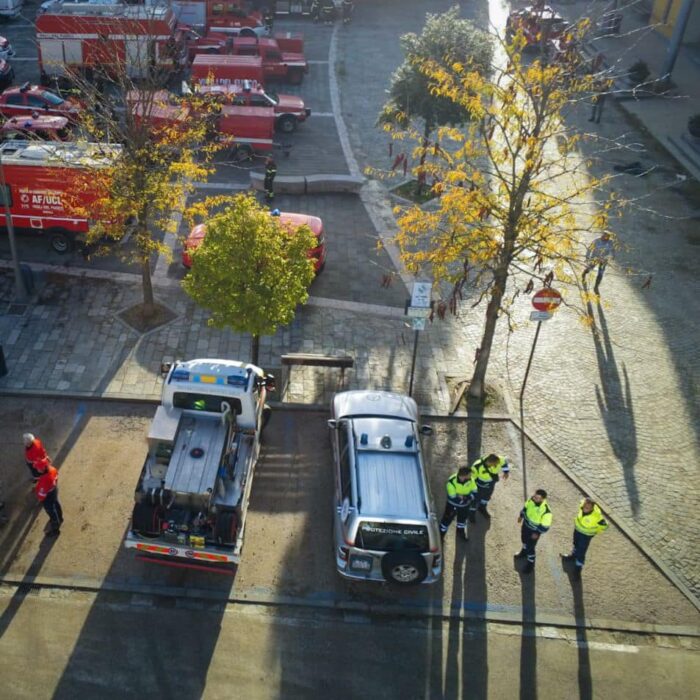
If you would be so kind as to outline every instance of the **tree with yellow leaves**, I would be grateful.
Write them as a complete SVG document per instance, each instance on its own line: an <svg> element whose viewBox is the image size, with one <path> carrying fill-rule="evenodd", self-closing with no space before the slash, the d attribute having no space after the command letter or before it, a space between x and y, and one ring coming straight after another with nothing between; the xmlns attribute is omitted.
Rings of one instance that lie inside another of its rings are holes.
<svg viewBox="0 0 700 700"><path fill-rule="evenodd" d="M592 75L574 50L562 51L554 61L542 54L533 60L523 57L524 39L520 32L508 43L500 43L500 59L488 75L466 63L426 60L420 64L435 98L452 100L471 116L465 128L442 127L438 133L439 148L435 147L433 158L421 166L434 183L432 192L440 198L437 208L426 211L418 205L399 211L397 241L408 270L433 276L437 282L451 284L453 306L467 283L479 290L476 304L486 301L485 323L469 392L472 397L485 397L485 378L499 316L509 314L509 308L521 285L530 292L536 280L547 285L554 278L564 285L579 285L589 232L607 230L609 217L620 203L604 192L608 178L597 179L588 174L578 148L582 136L566 124L566 110L585 100L600 86L600 76ZM411 136L418 145L414 154L421 155L422 134L393 130L397 139ZM562 43L573 47L587 26L572 28Z"/></svg>

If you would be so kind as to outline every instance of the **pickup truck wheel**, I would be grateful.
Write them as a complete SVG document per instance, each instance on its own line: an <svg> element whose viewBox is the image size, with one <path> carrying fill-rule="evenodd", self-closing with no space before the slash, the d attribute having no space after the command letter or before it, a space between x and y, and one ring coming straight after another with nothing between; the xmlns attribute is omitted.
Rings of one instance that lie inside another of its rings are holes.
<svg viewBox="0 0 700 700"><path fill-rule="evenodd" d="M384 577L388 582L403 586L410 586L419 584L425 579L428 573L427 566L424 559L419 553L410 551L397 551L388 553L381 559L381 566Z"/></svg>
<svg viewBox="0 0 700 700"><path fill-rule="evenodd" d="M241 37L255 37L257 36L255 32L252 28L246 27L241 29L240 33L239 33Z"/></svg>
<svg viewBox="0 0 700 700"><path fill-rule="evenodd" d="M293 68L289 70L288 77L288 81L293 85L299 85L303 82L304 72L299 68Z"/></svg>
<svg viewBox="0 0 700 700"><path fill-rule="evenodd" d="M289 134L295 131L297 127L297 120L294 116L290 115L282 115L277 121L277 130L283 133Z"/></svg>
<svg viewBox="0 0 700 700"><path fill-rule="evenodd" d="M52 249L60 254L64 254L70 252L73 246L73 241L68 235L62 232L52 232L50 241Z"/></svg>
<svg viewBox="0 0 700 700"><path fill-rule="evenodd" d="M216 518L215 539L218 544L226 546L235 546L238 527L238 518L236 512L223 512Z"/></svg>
<svg viewBox="0 0 700 700"><path fill-rule="evenodd" d="M261 432L262 432L268 424L272 414L272 408L266 403L262 411Z"/></svg>

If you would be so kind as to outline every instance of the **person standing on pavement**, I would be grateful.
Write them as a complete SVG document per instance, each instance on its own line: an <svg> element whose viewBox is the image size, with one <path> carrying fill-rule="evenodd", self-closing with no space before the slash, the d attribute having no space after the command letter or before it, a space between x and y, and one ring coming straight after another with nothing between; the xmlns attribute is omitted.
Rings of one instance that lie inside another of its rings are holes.
<svg viewBox="0 0 700 700"><path fill-rule="evenodd" d="M575 566L573 574L576 580L580 580L582 569L585 563L586 553L591 541L595 535L606 530L608 525L600 508L590 497L586 496L580 503L578 513L574 521L573 546L571 554L561 556L566 561L574 561Z"/></svg>
<svg viewBox="0 0 700 700"><path fill-rule="evenodd" d="M277 166L273 158L271 156L266 159L265 167L264 188L266 199L268 202L274 198L274 191L273 187L275 178L277 173Z"/></svg>
<svg viewBox="0 0 700 700"><path fill-rule="evenodd" d="M318 23L320 16L321 8L320 4L320 0L312 0L310 7L309 14L311 18L314 23Z"/></svg>
<svg viewBox="0 0 700 700"><path fill-rule="evenodd" d="M325 25L333 25L335 18L335 6L333 0L322 0L321 5L321 16Z"/></svg>
<svg viewBox="0 0 700 700"><path fill-rule="evenodd" d="M30 433L23 433L23 440L25 451L25 461L31 475L32 480L36 481L41 475L50 461L50 460L41 440Z"/></svg>
<svg viewBox="0 0 700 700"><path fill-rule="evenodd" d="M490 514L487 509L488 504L493 494L496 484L500 478L500 474L502 471L504 481L508 479L510 469L506 459L495 454L490 454L486 457L483 457L475 461L472 465L478 489L478 493L471 503L469 516L470 522L474 522L477 508L484 517L490 518Z"/></svg>
<svg viewBox="0 0 700 700"><path fill-rule="evenodd" d="M440 531L442 538L447 532L449 527L456 514L457 518L457 535L468 541L467 515L471 504L477 492L477 487L472 467L462 467L449 477L446 484L447 499L444 512L440 524Z"/></svg>
<svg viewBox="0 0 700 700"><path fill-rule="evenodd" d="M539 488L532 497L526 501L517 521L521 526L521 537L522 549L514 555L516 559L527 558L527 563L522 573L529 573L533 572L536 556L536 546L542 534L546 533L552 525L552 514L547 502L547 492Z"/></svg>
<svg viewBox="0 0 700 700"><path fill-rule="evenodd" d="M342 20L343 24L348 24L351 22L354 9L354 4L353 0L342 0L341 6L342 12Z"/></svg>
<svg viewBox="0 0 700 700"><path fill-rule="evenodd" d="M54 466L49 463L43 471L36 484L35 490L37 497L49 517L49 523L45 531L48 537L58 535L60 531L60 527L63 522L63 513L62 508L58 499L58 471Z"/></svg>
<svg viewBox="0 0 700 700"><path fill-rule="evenodd" d="M598 270L594 287L595 294L599 294L599 287L604 275L605 270L609 261L614 255L614 245L610 233L606 231L598 238L593 241L589 247L586 254L586 266L582 274L582 281L585 282L586 275L597 265Z"/></svg>
<svg viewBox="0 0 700 700"><path fill-rule="evenodd" d="M588 121L600 124L604 104L607 97L607 93L608 85L607 81L600 80L596 84L596 92L592 99L592 109L591 116Z"/></svg>

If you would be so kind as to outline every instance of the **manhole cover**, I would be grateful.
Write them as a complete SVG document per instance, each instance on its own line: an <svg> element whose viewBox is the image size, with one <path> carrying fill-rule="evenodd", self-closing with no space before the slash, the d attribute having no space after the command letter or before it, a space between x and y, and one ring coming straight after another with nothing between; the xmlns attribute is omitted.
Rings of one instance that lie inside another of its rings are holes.
<svg viewBox="0 0 700 700"><path fill-rule="evenodd" d="M14 303L10 303L7 308L6 315L13 316L23 316L26 312L28 308L27 304Z"/></svg>

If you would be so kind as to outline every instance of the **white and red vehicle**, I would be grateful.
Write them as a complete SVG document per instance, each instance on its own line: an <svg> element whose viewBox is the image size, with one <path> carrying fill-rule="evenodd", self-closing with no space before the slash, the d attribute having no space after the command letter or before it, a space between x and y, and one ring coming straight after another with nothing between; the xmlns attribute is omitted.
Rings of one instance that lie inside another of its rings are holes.
<svg viewBox="0 0 700 700"><path fill-rule="evenodd" d="M88 168L106 167L119 157L121 146L109 144L45 143L22 140L0 143L0 156L4 173L5 187L2 199L9 203L13 227L48 236L53 249L60 253L69 251L76 240L82 238L89 228L88 220L71 216L69 200L77 195L76 178ZM83 205L89 204L92 193L86 192L78 196L84 199ZM4 227L4 218L0 223Z"/></svg>
<svg viewBox="0 0 700 700"><path fill-rule="evenodd" d="M313 260L315 272L318 274L324 267L326 258L326 245L323 221L320 217L296 213L274 211L271 216L279 217L279 224L292 236L302 225L307 225L316 239L316 245L308 251L308 257ZM182 262L184 267L190 268L192 263L191 253L200 246L206 235L206 224L199 224L194 227L187 238L183 247Z"/></svg>
<svg viewBox="0 0 700 700"><path fill-rule="evenodd" d="M264 83L264 74L261 57L255 56L239 56L199 54L195 56L191 69L191 79L194 84L219 84L228 85L237 80L250 80Z"/></svg>
<svg viewBox="0 0 700 700"><path fill-rule="evenodd" d="M274 389L274 378L253 365L224 359L197 359L163 366L164 381L161 405L157 409L148 433L148 452L135 492L135 504L125 542L125 548L136 550L142 558L152 561L169 561L171 565L195 568L217 567L225 571L240 561L248 507L254 475L260 451L261 436L271 412L266 403L267 392Z"/></svg>
<svg viewBox="0 0 700 700"><path fill-rule="evenodd" d="M183 32L177 28L176 18L169 8L160 6L124 5L96 5L65 3L54 7L36 18L37 42L42 83L52 79L68 78L76 73L89 77L100 75L110 78L124 73L135 78L147 77L157 71L168 74L184 67L188 59Z"/></svg>
<svg viewBox="0 0 700 700"><path fill-rule="evenodd" d="M298 124L306 120L311 114L311 110L305 107L304 101L299 96L271 93L266 91L264 87L256 81L244 80L237 80L228 85L217 85L195 84L195 92L199 95L213 99L225 104L229 104L241 106L272 107L275 114L275 125L277 130L283 133L291 133L296 129Z"/></svg>

